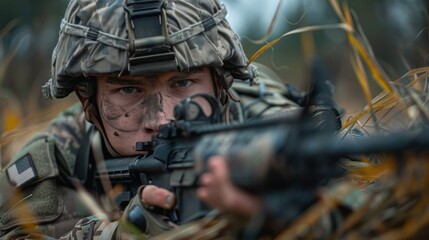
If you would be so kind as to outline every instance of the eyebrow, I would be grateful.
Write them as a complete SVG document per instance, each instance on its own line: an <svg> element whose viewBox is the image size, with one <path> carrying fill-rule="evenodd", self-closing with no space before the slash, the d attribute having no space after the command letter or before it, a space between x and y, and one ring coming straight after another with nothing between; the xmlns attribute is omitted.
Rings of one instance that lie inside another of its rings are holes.
<svg viewBox="0 0 429 240"><path fill-rule="evenodd" d="M141 80L130 79L126 79L114 77L111 77L107 78L106 83L114 84L119 85L139 85L141 84ZM191 75L198 73L203 72L203 69L199 68L198 69L194 69L187 72L181 72L174 76L168 79L168 82L170 82L178 80L183 80L183 79L188 77ZM150 75L152 76L147 76L147 78L150 78L155 81L158 79L158 75Z"/></svg>
<svg viewBox="0 0 429 240"><path fill-rule="evenodd" d="M191 75L198 73L203 72L203 69L199 68L198 69L194 69L187 72L180 72L179 74L172 77L168 79L168 82L170 82L178 80L182 80L190 76Z"/></svg>
<svg viewBox="0 0 429 240"><path fill-rule="evenodd" d="M109 77L106 81L106 83L121 85L137 85L141 84L141 81L132 79L121 79L114 77Z"/></svg>

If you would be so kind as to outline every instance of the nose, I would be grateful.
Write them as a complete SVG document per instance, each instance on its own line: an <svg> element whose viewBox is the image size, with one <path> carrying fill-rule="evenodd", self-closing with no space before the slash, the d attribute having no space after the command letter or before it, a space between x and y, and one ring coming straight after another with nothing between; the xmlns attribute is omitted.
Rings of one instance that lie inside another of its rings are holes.
<svg viewBox="0 0 429 240"><path fill-rule="evenodd" d="M145 119L143 126L144 130L146 133L154 135L159 133L159 127L164 124L168 123L167 117L166 116L164 112L158 112L153 116Z"/></svg>

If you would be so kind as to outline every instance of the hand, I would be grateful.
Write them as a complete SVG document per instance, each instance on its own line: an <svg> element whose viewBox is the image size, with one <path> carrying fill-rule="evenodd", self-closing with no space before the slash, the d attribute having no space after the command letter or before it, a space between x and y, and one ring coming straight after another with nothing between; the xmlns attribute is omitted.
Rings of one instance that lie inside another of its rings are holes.
<svg viewBox="0 0 429 240"><path fill-rule="evenodd" d="M151 206L158 207L165 209L172 209L175 205L175 198L174 194L167 190L156 186L154 185L148 185L146 186L145 186L141 194L141 201L146 204Z"/></svg>
<svg viewBox="0 0 429 240"><path fill-rule="evenodd" d="M231 212L251 217L256 214L260 207L260 199L234 186L231 182L229 176L229 171L225 159L219 156L214 156L209 159L208 164L208 172L203 174L200 179L201 187L197 190L198 197L210 207L218 209L222 211Z"/></svg>

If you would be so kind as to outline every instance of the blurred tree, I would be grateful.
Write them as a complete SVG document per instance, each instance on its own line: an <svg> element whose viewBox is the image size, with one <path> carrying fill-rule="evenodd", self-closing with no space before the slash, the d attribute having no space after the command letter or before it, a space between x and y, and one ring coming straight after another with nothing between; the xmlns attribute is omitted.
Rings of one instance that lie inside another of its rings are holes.
<svg viewBox="0 0 429 240"><path fill-rule="evenodd" d="M17 0L15 1L0 1L0 29L4 29L8 24L14 21L19 21L18 25L4 33L0 40L0 58L5 60L8 55L13 57L4 75L2 75L1 85L10 90L23 105L23 112L28 113L30 109L42 106L47 106L41 101L33 101L40 98L40 85L48 79L50 74L50 60L51 52L55 44L58 33L60 21L67 3L67 0L45 0L31 1Z"/></svg>

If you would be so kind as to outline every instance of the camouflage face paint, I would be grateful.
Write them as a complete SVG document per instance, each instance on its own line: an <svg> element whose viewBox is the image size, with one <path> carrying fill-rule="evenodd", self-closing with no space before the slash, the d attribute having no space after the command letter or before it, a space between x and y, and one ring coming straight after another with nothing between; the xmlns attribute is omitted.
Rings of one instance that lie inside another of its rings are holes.
<svg viewBox="0 0 429 240"><path fill-rule="evenodd" d="M159 121L158 117L159 113L163 113L164 112L163 107L163 99L161 93L157 92L157 93L149 95L148 97L143 99L141 103L141 107L145 109L143 117L143 121L146 122L155 120L157 122Z"/></svg>
<svg viewBox="0 0 429 240"><path fill-rule="evenodd" d="M212 75L208 67L203 69L184 73L180 72L170 72L152 76L126 77L120 78L101 75L97 80L96 100L100 117L100 121L103 129L101 129L108 145L112 151L108 151L115 156L130 156L143 153L135 151L135 145L137 142L150 141L153 136L159 133L159 126L166 123L174 118L173 114L175 105L182 100L196 94L205 93L214 96L215 94ZM207 114L206 110L203 103L203 111ZM198 103L200 99L195 99Z"/></svg>
<svg viewBox="0 0 429 240"><path fill-rule="evenodd" d="M163 100L162 96L160 92L155 93L144 97L139 102L131 106L124 106L116 104L111 100L108 96L104 95L100 104L100 110L101 116L105 123L111 127L115 130L115 136L119 136L121 132L135 132L139 130L145 122L149 122L153 121L158 122L160 113L165 115L163 108Z"/></svg>

